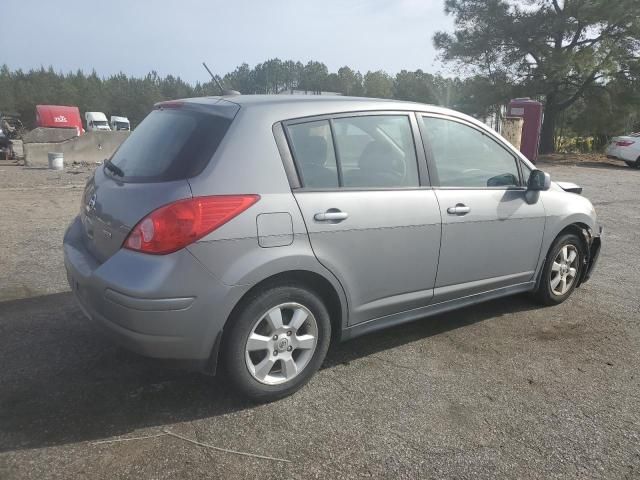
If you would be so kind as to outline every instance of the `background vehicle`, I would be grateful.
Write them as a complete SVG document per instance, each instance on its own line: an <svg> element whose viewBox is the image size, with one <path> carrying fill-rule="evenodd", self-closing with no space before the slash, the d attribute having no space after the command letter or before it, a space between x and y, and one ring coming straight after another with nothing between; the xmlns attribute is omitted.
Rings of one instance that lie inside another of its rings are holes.
<svg viewBox="0 0 640 480"><path fill-rule="evenodd" d="M19 115L15 113L0 112L0 127L6 136L10 139L20 139L25 132L25 129Z"/></svg>
<svg viewBox="0 0 640 480"><path fill-rule="evenodd" d="M87 131L110 131L111 129L108 122L105 114L101 112L85 112L85 119L86 123Z"/></svg>
<svg viewBox="0 0 640 480"><path fill-rule="evenodd" d="M15 157L13 149L13 144L9 137L5 134L4 130L0 125L0 160L5 160L14 159Z"/></svg>
<svg viewBox="0 0 640 480"><path fill-rule="evenodd" d="M78 135L84 134L84 129L82 125L79 109L74 106L44 105L36 105L36 127L61 128L75 128Z"/></svg>
<svg viewBox="0 0 640 480"><path fill-rule="evenodd" d="M235 96L163 102L142 122L109 161L86 184L81 213L70 226L63 241L68 280L86 313L126 346L145 355L187 361L212 374L220 358L236 387L252 398L268 401L291 393L302 386L321 365L331 339L346 339L448 310L515 293L534 292L542 304L562 303L591 273L600 249L600 230L590 201L564 190L488 127L469 117L447 109L412 103L338 97Z"/></svg>
<svg viewBox="0 0 640 480"><path fill-rule="evenodd" d="M613 137L606 149L606 157L624 161L629 166L635 168L640 168L640 133L633 133L627 136L623 136Z"/></svg>
<svg viewBox="0 0 640 480"><path fill-rule="evenodd" d="M114 116L110 116L110 126L113 131L130 131L130 123L128 117Z"/></svg>

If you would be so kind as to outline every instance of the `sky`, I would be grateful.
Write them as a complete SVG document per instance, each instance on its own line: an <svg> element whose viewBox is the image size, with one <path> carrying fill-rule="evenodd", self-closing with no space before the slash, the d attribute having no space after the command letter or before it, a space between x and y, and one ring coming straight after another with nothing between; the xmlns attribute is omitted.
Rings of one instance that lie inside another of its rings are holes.
<svg viewBox="0 0 640 480"><path fill-rule="evenodd" d="M210 79L200 63L205 60L214 73L225 74L244 62L252 66L271 58L299 60L305 63L310 60L323 61L332 72L345 64L361 72L381 70L394 74L403 69L447 73L447 68L439 61L431 38L437 30L453 30L452 19L444 14L444 0L105 0L101 1L83 0L2 0L0 38L0 64L5 63L13 70L53 66L56 71L94 70L103 77L122 71L129 75L141 76L153 70L162 75L172 74L192 83Z"/></svg>

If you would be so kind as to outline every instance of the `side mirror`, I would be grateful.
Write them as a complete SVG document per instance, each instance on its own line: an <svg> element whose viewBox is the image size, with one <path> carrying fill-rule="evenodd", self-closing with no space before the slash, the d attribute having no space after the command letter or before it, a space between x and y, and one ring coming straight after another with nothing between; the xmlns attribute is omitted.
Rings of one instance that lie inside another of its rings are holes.
<svg viewBox="0 0 640 480"><path fill-rule="evenodd" d="M531 171L528 182L527 190L532 191L545 191L550 189L551 183L550 175L547 173L537 169Z"/></svg>

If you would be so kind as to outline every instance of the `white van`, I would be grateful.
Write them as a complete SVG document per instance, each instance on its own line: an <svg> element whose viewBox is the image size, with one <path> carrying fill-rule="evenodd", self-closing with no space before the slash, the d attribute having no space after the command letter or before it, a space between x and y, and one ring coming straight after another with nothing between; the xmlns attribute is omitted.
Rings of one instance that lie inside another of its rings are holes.
<svg viewBox="0 0 640 480"><path fill-rule="evenodd" d="M110 131L111 129L108 122L105 114L101 112L85 112L86 130L89 131Z"/></svg>
<svg viewBox="0 0 640 480"><path fill-rule="evenodd" d="M110 126L113 131L130 131L130 123L127 117L115 116L110 116Z"/></svg>

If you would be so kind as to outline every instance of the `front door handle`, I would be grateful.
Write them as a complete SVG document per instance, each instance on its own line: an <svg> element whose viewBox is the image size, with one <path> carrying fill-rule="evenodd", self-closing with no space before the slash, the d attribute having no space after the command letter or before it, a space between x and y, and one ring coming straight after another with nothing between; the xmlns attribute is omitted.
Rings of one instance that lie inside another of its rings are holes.
<svg viewBox="0 0 640 480"><path fill-rule="evenodd" d="M330 209L325 212L317 213L314 216L314 220L321 222L339 222L344 220L348 218L348 212L343 212L337 209Z"/></svg>
<svg viewBox="0 0 640 480"><path fill-rule="evenodd" d="M449 207L446 212L452 215L461 215L459 216L465 215L470 212L471 208L461 203L457 203L455 207Z"/></svg>

